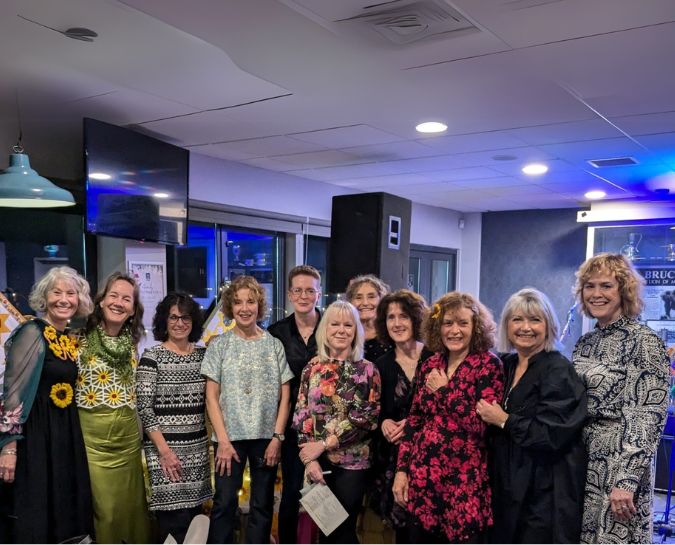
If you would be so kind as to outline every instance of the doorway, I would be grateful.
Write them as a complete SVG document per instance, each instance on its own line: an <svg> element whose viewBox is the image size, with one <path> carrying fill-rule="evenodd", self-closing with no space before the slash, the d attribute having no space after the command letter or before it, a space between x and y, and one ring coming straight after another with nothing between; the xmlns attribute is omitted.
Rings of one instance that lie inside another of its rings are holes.
<svg viewBox="0 0 675 545"><path fill-rule="evenodd" d="M431 304L445 293L456 289L456 275L457 251L452 249L438 247L412 244L410 250L408 287L421 295Z"/></svg>

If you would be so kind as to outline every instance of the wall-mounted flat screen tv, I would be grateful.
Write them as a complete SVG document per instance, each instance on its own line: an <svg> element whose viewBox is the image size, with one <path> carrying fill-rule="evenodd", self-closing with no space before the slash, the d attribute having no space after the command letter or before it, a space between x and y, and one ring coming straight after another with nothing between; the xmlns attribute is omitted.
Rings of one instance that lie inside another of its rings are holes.
<svg viewBox="0 0 675 545"><path fill-rule="evenodd" d="M87 213L87 231L94 234L167 244L182 245L186 243L186 228L188 203L189 152L182 148L134 131L85 117L84 122L84 141Z"/></svg>

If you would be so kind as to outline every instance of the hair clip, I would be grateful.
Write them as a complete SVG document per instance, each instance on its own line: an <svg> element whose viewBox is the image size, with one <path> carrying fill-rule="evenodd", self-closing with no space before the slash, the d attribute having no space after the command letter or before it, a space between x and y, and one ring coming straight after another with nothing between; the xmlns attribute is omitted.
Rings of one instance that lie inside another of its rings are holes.
<svg viewBox="0 0 675 545"><path fill-rule="evenodd" d="M433 318L431 319L437 319L439 318L441 313L441 309L440 305L436 303L433 308L434 312L431 317Z"/></svg>

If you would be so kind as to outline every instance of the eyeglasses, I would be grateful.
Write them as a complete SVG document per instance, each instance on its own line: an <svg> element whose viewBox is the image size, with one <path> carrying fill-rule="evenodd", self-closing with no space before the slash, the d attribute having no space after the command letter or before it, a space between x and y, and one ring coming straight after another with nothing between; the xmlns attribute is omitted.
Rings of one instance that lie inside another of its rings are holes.
<svg viewBox="0 0 675 545"><path fill-rule="evenodd" d="M303 295L303 294L308 297L315 297L318 292L318 291L312 288L305 289L299 288L295 287L297 288L292 288L288 291L296 297L299 297Z"/></svg>
<svg viewBox="0 0 675 545"><path fill-rule="evenodd" d="M180 320L181 321L185 324L191 324L192 322L192 317L189 315L180 315L180 316L171 314L168 318L169 323L176 323Z"/></svg>

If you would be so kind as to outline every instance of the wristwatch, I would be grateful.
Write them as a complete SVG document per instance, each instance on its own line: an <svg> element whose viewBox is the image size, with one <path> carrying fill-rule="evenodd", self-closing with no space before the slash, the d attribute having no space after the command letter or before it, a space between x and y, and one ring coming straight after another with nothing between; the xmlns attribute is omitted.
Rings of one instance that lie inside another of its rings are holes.
<svg viewBox="0 0 675 545"><path fill-rule="evenodd" d="M285 435L282 433L275 433L277 432L273 433L273 438L275 438L282 442L285 440Z"/></svg>

